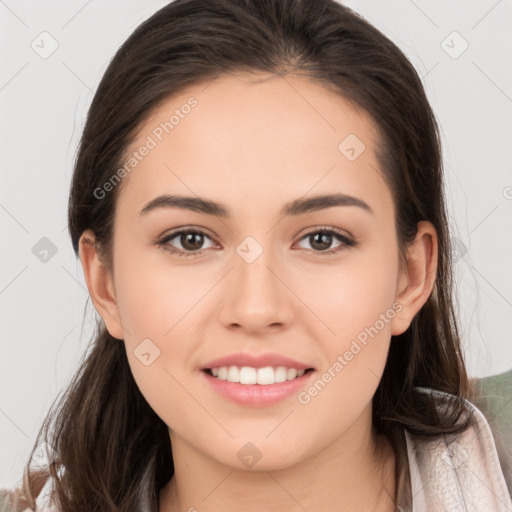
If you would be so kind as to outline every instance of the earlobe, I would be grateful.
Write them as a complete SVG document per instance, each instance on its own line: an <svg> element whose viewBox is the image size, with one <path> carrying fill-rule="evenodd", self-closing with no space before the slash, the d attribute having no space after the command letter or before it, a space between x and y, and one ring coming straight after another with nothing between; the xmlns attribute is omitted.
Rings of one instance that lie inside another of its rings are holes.
<svg viewBox="0 0 512 512"><path fill-rule="evenodd" d="M401 311L396 315L391 324L392 335L399 335L406 331L414 317L425 303L432 292L435 282L437 270L438 247L436 230L430 222L422 221L418 223L417 233L414 242L408 246L406 257L406 268L401 271L399 278L397 300L402 306Z"/></svg>
<svg viewBox="0 0 512 512"><path fill-rule="evenodd" d="M110 334L117 339L124 339L123 329L120 320L120 316L118 307L111 273L102 262L95 242L95 238L94 234L90 229L81 234L79 242L79 252L80 258L91 299L97 311L102 318Z"/></svg>

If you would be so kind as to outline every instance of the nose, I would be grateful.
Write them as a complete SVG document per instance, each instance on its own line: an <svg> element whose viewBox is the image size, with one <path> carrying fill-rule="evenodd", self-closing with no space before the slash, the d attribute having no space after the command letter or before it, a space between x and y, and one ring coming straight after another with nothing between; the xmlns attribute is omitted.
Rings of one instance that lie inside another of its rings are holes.
<svg viewBox="0 0 512 512"><path fill-rule="evenodd" d="M234 255L234 267L226 278L219 315L221 323L227 328L242 331L252 335L258 335L283 330L291 324L294 314L293 294L286 285L286 277L277 264L276 259L272 259L270 249L264 249L262 253L256 260L249 263L237 254Z"/></svg>

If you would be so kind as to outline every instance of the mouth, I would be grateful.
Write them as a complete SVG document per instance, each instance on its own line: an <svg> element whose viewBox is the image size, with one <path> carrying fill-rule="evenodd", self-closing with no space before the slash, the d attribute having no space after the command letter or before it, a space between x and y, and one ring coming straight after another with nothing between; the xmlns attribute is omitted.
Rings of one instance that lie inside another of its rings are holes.
<svg viewBox="0 0 512 512"><path fill-rule="evenodd" d="M272 405L285 400L289 400L300 392L313 378L316 373L315 368L306 363L276 352L258 353L239 352L226 355L206 363L200 369L200 374L204 379L206 386L218 396L244 406L262 407Z"/></svg>
<svg viewBox="0 0 512 512"><path fill-rule="evenodd" d="M281 366L274 367L270 366L258 368L243 366L221 366L210 368L204 368L199 373L204 376L207 385L219 396L233 403L247 407L264 407L271 406L285 400L290 400L306 387L316 373L313 368L305 368L299 369Z"/></svg>
<svg viewBox="0 0 512 512"><path fill-rule="evenodd" d="M217 380L244 385L252 385L267 386L295 380L302 378L304 375L314 371L314 368L299 369L283 366L269 366L258 368L247 366L241 367L232 365L230 366L223 366L203 369L201 370Z"/></svg>

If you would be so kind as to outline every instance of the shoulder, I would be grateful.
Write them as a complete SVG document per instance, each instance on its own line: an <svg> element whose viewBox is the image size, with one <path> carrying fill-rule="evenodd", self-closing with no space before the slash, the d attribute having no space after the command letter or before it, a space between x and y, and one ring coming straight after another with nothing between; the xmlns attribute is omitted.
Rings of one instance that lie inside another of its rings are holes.
<svg viewBox="0 0 512 512"><path fill-rule="evenodd" d="M512 369L506 372L478 379L474 379L477 391L477 395L473 403L482 411L489 423L495 442L500 462L510 494L512 495Z"/></svg>
<svg viewBox="0 0 512 512"><path fill-rule="evenodd" d="M0 488L0 512L61 512L53 500L53 495L55 487L54 481L54 477L46 471L34 473L33 488L37 491L34 496L35 502L35 507L32 507L22 486L17 487L13 489Z"/></svg>
<svg viewBox="0 0 512 512"><path fill-rule="evenodd" d="M28 502L25 498L22 489L18 488L14 489L10 489L2 488L0 491L0 512L32 512L33 509L30 508Z"/></svg>
<svg viewBox="0 0 512 512"><path fill-rule="evenodd" d="M485 417L478 407L464 399L466 410L472 414L472 421L467 429L457 434L445 434L434 436L415 435L405 430L410 471L411 489L415 504L414 511L461 509L471 504L469 510L495 512L512 509L512 503L500 464L496 447L490 427ZM427 388L415 388L422 392L431 393L435 398L441 412L445 398L457 398L452 395Z"/></svg>

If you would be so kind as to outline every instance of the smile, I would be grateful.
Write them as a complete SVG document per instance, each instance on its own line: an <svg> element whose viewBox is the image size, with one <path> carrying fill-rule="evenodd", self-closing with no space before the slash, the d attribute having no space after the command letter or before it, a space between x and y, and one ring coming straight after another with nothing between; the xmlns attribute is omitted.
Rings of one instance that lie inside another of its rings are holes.
<svg viewBox="0 0 512 512"><path fill-rule="evenodd" d="M213 368L209 370L212 376L220 380L235 383L239 383L245 385L271 385L276 383L280 383L296 379L302 377L306 371L305 369L298 370L294 368L289 368L284 366L256 368L247 366L240 367L236 366L223 366L221 367Z"/></svg>
<svg viewBox="0 0 512 512"><path fill-rule="evenodd" d="M257 368L251 367L224 366L201 370L201 373L215 392L221 396L241 405L255 407L263 407L275 404L299 393L305 386L315 372L312 368L304 369L287 368L282 366Z"/></svg>

